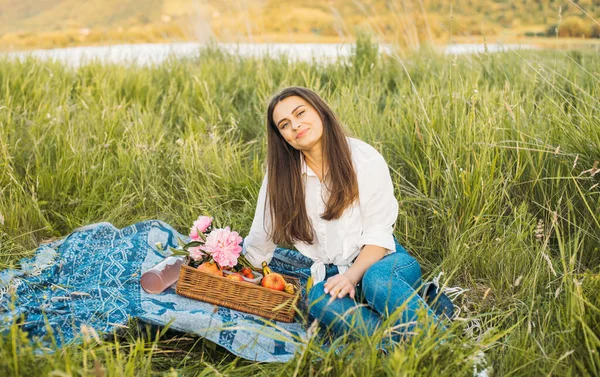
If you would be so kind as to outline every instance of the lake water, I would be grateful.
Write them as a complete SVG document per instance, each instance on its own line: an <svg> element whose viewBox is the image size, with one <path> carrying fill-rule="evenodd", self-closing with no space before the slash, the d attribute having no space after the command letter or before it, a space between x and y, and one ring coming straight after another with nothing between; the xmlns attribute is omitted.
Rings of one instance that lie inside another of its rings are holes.
<svg viewBox="0 0 600 377"><path fill-rule="evenodd" d="M0 55L21 59L30 56L61 61L75 67L90 61L99 61L113 63L134 63L146 65L159 63L170 57L190 57L197 56L205 45L200 43L190 42L182 42L180 43L156 44L127 44L104 46L90 46L6 53ZM224 50L242 56L261 56L266 54L275 55L286 54L290 59L308 61L315 59L321 62L328 62L351 55L354 45L348 44L291 44L241 43L237 44L227 43L221 43L217 45ZM477 53L506 51L518 49L530 49L534 46L489 44L457 44L445 46L441 51L447 54L473 54ZM382 54L391 54L390 46L380 45L379 49Z"/></svg>

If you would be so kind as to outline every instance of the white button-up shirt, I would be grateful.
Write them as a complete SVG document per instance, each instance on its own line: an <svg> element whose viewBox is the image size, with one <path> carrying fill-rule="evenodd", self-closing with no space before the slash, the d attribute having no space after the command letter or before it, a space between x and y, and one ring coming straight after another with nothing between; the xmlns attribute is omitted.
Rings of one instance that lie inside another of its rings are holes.
<svg viewBox="0 0 600 377"><path fill-rule="evenodd" d="M346 209L338 220L323 220L320 216L325 210L328 193L327 188L302 158L302 174L305 179L305 203L308 216L314 230L314 241L312 245L304 242L297 242L293 245L302 254L313 260L311 271L315 283L324 281L326 273L325 264L336 264L341 275L347 270L359 253L364 245L376 245L387 249L388 254L395 251L395 243L393 237L393 230L398 214L398 203L394 195L394 190L387 163L378 151L365 142L352 138L347 138L351 152L358 183L359 201ZM268 235L271 224L269 210L265 208L267 181L265 174L258 197L255 215L249 235L244 239L243 252L250 263L257 267L261 266L262 261L270 263L276 246Z"/></svg>

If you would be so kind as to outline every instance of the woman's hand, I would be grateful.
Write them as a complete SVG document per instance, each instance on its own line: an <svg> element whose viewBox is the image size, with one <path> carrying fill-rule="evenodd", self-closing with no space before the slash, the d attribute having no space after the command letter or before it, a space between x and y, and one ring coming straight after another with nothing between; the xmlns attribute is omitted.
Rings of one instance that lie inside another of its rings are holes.
<svg viewBox="0 0 600 377"><path fill-rule="evenodd" d="M354 300L355 292L355 284L348 277L341 274L338 274L328 279L324 286L324 291L326 294L329 293L331 297L329 303L333 302L337 298L342 298L348 294Z"/></svg>

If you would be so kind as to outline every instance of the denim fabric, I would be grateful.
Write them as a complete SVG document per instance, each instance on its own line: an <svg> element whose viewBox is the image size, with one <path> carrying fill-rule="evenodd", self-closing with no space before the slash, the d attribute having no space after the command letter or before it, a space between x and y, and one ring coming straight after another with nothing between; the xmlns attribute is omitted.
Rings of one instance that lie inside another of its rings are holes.
<svg viewBox="0 0 600 377"><path fill-rule="evenodd" d="M369 268L356 288L355 300L347 296L329 303L330 295L324 293L324 281L317 284L311 289L307 296L305 288L310 272L312 260L293 250L277 248L270 266L274 271L300 278L303 286L301 309L308 309L310 317L318 319L321 324L336 335L348 334L358 336L370 336L382 323L385 318L400 306L404 305L404 310L399 320L393 325L399 327L392 339L400 340L405 332L413 330L418 310L423 307L435 321L440 322L434 312L416 291L421 284L421 270L417 261L396 241L396 252L386 256ZM326 279L339 273L335 265L326 265Z"/></svg>
<svg viewBox="0 0 600 377"><path fill-rule="evenodd" d="M295 277L299 279L302 287L301 299L298 304L299 308L304 311L308 311L308 303L306 289L308 279L311 275L311 271L310 268L313 262L311 259L301 254L297 251L278 247L274 252L273 258L269 265L272 271ZM339 273L337 268L338 267L332 264L326 264L326 279L336 275Z"/></svg>

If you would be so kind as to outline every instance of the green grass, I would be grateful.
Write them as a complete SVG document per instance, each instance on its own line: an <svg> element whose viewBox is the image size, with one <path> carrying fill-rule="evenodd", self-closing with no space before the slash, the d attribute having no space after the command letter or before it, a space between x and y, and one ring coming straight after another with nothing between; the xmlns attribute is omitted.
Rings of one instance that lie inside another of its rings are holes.
<svg viewBox="0 0 600 377"><path fill-rule="evenodd" d="M594 174L600 154L600 55L576 52L516 52L449 57L426 53L380 57L364 38L352 58L331 65L292 62L284 58L247 59L231 56L211 47L197 59L171 61L156 67L91 64L74 71L57 63L28 60L23 63L0 60L0 212L5 220L0 227L0 268L13 266L19 258L30 256L42 240L68 234L74 227L105 220L121 227L150 217L161 219L184 231L198 214L212 214L218 225L228 225L246 235L250 227L264 167L266 148L264 113L269 96L284 85L304 85L320 92L355 136L372 144L388 159L400 206L395 236L419 259L427 278L443 270L448 284L470 289L456 301L463 312L446 335L435 334L428 329L386 357L376 351L376 339L338 340L349 345L340 355L320 350L319 341L312 339L295 359L285 364L258 364L238 359L198 338L130 324L130 330L100 342L93 339L52 352L39 354L14 324L11 333L0 336L0 375L120 375L300 375L389 376L470 375L474 353L484 348L497 376L600 375L600 268L600 174Z"/></svg>

